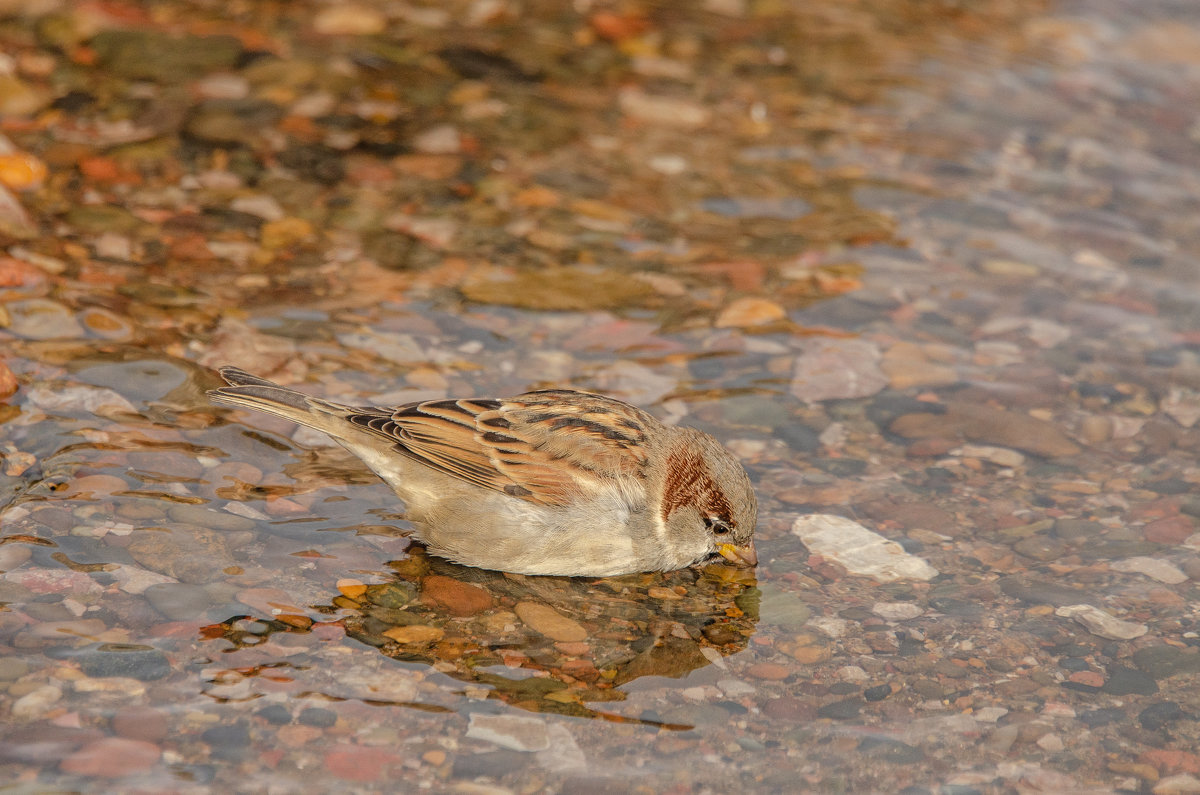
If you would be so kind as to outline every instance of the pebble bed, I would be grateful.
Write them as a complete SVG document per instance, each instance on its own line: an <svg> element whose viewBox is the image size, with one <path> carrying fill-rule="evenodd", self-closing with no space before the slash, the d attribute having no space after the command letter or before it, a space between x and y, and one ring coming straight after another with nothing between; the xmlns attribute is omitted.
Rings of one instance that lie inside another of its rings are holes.
<svg viewBox="0 0 1200 795"><path fill-rule="evenodd" d="M0 777L8 791L587 793L606 792L1200 793L1200 160L1200 13L1187 4L1037 1L800 3L718 0L674 5L455 0L443 3L0 2ZM759 568L710 567L606 579L534 578L465 569L424 554L389 489L322 435L270 417L215 408L202 396L227 363L341 402L391 404L440 396L505 395L552 385L603 391L716 435L747 463L760 498Z"/></svg>

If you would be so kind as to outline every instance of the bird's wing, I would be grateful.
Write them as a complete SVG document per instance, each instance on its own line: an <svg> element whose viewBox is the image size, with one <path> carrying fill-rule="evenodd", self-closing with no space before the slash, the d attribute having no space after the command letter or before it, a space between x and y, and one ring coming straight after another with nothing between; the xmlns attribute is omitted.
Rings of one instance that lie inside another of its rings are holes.
<svg viewBox="0 0 1200 795"><path fill-rule="evenodd" d="M657 421L645 412L620 401L598 395L564 390L531 392L509 399L455 399L426 401L392 409L364 408L351 410L345 418L394 442L395 450L445 474L535 503L547 505L566 505L574 495L606 483L644 475L648 464L647 435Z"/></svg>

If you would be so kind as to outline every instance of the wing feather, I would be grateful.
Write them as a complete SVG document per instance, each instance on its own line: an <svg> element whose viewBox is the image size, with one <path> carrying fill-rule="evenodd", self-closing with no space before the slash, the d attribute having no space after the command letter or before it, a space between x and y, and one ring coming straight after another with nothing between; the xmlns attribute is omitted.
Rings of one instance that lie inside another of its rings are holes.
<svg viewBox="0 0 1200 795"><path fill-rule="evenodd" d="M434 400L388 409L368 407L353 410L345 419L392 441L397 451L436 470L483 487L542 505L565 505L576 494L604 485L608 481L622 481L644 474L647 464L647 431L657 420L627 403L598 395L560 389L527 393L508 400L482 399Z"/></svg>

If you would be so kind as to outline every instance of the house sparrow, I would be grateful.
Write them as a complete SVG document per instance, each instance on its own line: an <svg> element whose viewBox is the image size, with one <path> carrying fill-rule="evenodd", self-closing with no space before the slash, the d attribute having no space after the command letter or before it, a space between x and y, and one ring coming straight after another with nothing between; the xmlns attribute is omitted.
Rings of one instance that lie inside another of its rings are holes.
<svg viewBox="0 0 1200 795"><path fill-rule="evenodd" d="M361 459L403 498L419 539L431 553L464 565L530 575L605 576L682 568L718 556L745 566L757 563L752 539L757 517L756 497L744 468L716 439L696 429L666 426L646 412L613 398L568 390L538 390L507 399L486 398L431 400L391 408L346 406L311 397L229 366L219 372L229 385L207 393L214 401L264 411L325 432Z"/></svg>

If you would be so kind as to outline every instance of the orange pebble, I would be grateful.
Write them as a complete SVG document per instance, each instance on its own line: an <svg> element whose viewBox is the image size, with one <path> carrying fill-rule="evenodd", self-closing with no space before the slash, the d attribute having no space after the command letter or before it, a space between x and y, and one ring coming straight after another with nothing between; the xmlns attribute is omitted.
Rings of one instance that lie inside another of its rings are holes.
<svg viewBox="0 0 1200 795"><path fill-rule="evenodd" d="M33 190L41 186L47 175L47 167L41 160L30 154L20 152L0 155L0 184L17 191Z"/></svg>

